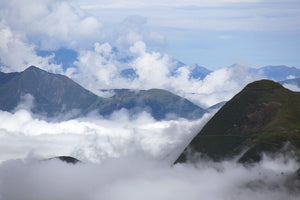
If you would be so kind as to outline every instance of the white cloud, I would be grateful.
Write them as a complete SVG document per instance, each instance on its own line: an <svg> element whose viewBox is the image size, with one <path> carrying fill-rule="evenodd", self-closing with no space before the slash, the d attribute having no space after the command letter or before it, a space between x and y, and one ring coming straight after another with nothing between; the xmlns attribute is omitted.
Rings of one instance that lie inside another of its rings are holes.
<svg viewBox="0 0 300 200"><path fill-rule="evenodd" d="M293 91L299 92L300 90L300 89L297 85L293 84L283 84L284 87L289 89Z"/></svg>
<svg viewBox="0 0 300 200"><path fill-rule="evenodd" d="M95 1L79 1L79 4L81 4L83 9L104 9L102 8L109 9L113 8L116 9L123 9L128 8L132 9L133 8L135 9L159 7L181 7L194 6L201 7L214 6L218 6L226 4L245 3L253 3L262 2L262 0L204 0L198 1L188 0L184 1L172 0L159 1L155 0L150 2L145 0L139 0L141 1L134 0L126 1L126 3L123 3L125 2L118 0L120 1L101 1L101 5L99 2Z"/></svg>
<svg viewBox="0 0 300 200"><path fill-rule="evenodd" d="M110 44L118 49L118 54L121 56L126 57L126 52L130 46L139 41L142 41L152 48L160 48L166 46L166 40L164 36L154 29L149 27L148 23L148 19L142 15L130 15L130 13L121 17L116 13L114 18L109 17L108 19L105 19L107 24L103 34L103 40L109 42ZM107 15L105 14L99 16L99 18L105 17ZM112 19L115 22L111 22Z"/></svg>
<svg viewBox="0 0 300 200"><path fill-rule="evenodd" d="M170 65L170 60L168 56L166 55L161 55L160 53L156 52L147 53L145 44L142 42L136 42L130 49L130 51L137 54L138 56L134 61L132 64L132 68L135 69L136 72L139 77L139 82L140 86L138 87L142 87L147 89L154 88L159 88L164 87L164 86L168 80L169 71Z"/></svg>
<svg viewBox="0 0 300 200"><path fill-rule="evenodd" d="M0 161L15 158L22 158L31 152L45 157L49 157L57 155L72 155L84 160L99 162L109 158L117 157L135 154L139 154L152 157L157 160L158 159L164 158L165 162L172 162L180 152L208 119L211 115L207 114L203 118L196 121L189 121L184 119L165 121L155 121L149 113L143 112L132 117L126 110L121 110L112 114L109 119L104 119L98 115L92 114L87 117L62 121L55 120L47 121L41 118L33 117L31 113L26 109L30 103L32 107L32 97L26 96L25 101L17 107L14 113L0 111L0 147L1 152Z"/></svg>
<svg viewBox="0 0 300 200"><path fill-rule="evenodd" d="M94 43L94 51L81 51L78 58L78 62L74 63L78 66L78 72L74 70L75 74L73 77L79 81L83 86L95 93L99 94L98 89L109 88L116 83L113 81L119 76L118 69L116 64L120 63L116 59L111 47L110 44L106 43L100 45L99 43ZM72 73L71 76L72 78Z"/></svg>
<svg viewBox="0 0 300 200"><path fill-rule="evenodd" d="M203 119L195 121L180 120L172 121L156 121L146 113L141 113L135 117L129 116L126 110L115 112L108 120L92 114L88 117L60 122L51 122L32 117L31 113L21 108L14 113L0 111L0 162L0 199L28 200L51 199L61 200L66 199L82 200L105 199L111 200L118 199L183 199L187 198L192 200L201 197L208 199L236 199L249 200L254 198L260 200L289 199L293 200L298 198L300 192L297 188L297 181L291 178L300 165L296 161L284 156L277 156L276 160L266 157L258 164L246 167L237 163L233 160L217 163L207 160L199 160L195 165L189 164L177 164L171 167L172 163L208 119L212 115L206 115ZM85 162L74 165L67 164L57 160L44 160L51 157L61 155L72 155Z"/></svg>
<svg viewBox="0 0 300 200"><path fill-rule="evenodd" d="M78 9L72 6L66 1L48 0L36 1L13 0L11 1L5 1L0 4L1 16L10 27L13 30L22 32L32 41L42 49L55 49L62 46L67 47L75 47L82 46L85 44L91 44L88 42L98 37L101 26L100 22L96 18L86 16Z"/></svg>
<svg viewBox="0 0 300 200"><path fill-rule="evenodd" d="M214 163L206 161L199 162L198 166L194 167L190 165L178 165L171 167L136 156L137 157L125 157L121 159L113 159L101 164L89 164L89 163L73 165L66 164L56 160L38 162L36 158L30 156L24 160L11 160L0 165L0 178L1 182L0 189L1 199L27 200L51 199L62 200L66 199L79 200L91 200L100 199L115 200L119 199L130 200L144 199L146 200L155 199L159 200L172 199L186 199L195 200L201 198L212 200L220 199L221 200L232 199L251 200L254 198L258 200L277 200L286 199L295 200L299 198L299 191L295 185L297 182L287 178L299 167L295 161L287 161L281 158L274 160L266 159L261 163L251 167L247 168L232 162ZM285 181L290 181L290 191L288 188Z"/></svg>
<svg viewBox="0 0 300 200"><path fill-rule="evenodd" d="M183 94L186 98L189 98L200 105L206 106L211 106L222 101L227 101L229 100L249 83L263 78L262 76L256 74L252 74L248 71L248 67L244 65L234 65L229 67L220 69L215 71L210 74L203 80L196 83L188 91L191 93Z"/></svg>
<svg viewBox="0 0 300 200"><path fill-rule="evenodd" d="M53 56L46 57L44 58L36 55L35 46L27 43L23 41L26 40L22 34L12 31L8 25L4 21L0 21L0 39L1 37L0 46L0 61L2 65L1 67L1 71L8 72L22 71L23 70L31 65L39 66L44 69L51 69L54 71L59 71L60 66L52 64L48 64L49 61Z"/></svg>
<svg viewBox="0 0 300 200"><path fill-rule="evenodd" d="M145 54L146 48L145 42L144 44L142 41L140 41L136 42L132 47L131 46L129 50L133 53L140 55L141 55Z"/></svg>
<svg viewBox="0 0 300 200"><path fill-rule="evenodd" d="M293 79L298 78L292 75L290 75L285 78L287 79Z"/></svg>
<svg viewBox="0 0 300 200"><path fill-rule="evenodd" d="M199 105L206 107L211 106L222 101L227 101L243 88L247 84L253 81L263 78L262 75L252 74L248 71L248 67L244 65L236 65L229 67L220 69L210 74L203 80L190 78L191 68L187 66L183 66L177 69L176 74L171 76L174 66L174 61L166 54L163 55L157 52L148 52L146 44L142 41L138 41L127 50L126 54L132 57L132 61L125 64L126 68L132 68L138 76L134 80L130 80L120 77L120 71L124 68L124 64L117 60L118 56L114 52L110 50L109 44L95 44L95 51L84 51L79 55L79 60L76 64L80 68L80 73L73 76L73 78L89 89L100 95L99 89L103 88L110 89L119 89L123 88L134 89L148 89L155 88L164 89L187 98ZM109 47L106 53L99 52L104 46Z"/></svg>

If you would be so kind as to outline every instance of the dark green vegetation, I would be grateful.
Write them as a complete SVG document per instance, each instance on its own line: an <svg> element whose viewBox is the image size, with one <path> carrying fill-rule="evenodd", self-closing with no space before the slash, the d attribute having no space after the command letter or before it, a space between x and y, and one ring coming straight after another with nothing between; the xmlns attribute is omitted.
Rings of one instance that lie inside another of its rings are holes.
<svg viewBox="0 0 300 200"><path fill-rule="evenodd" d="M69 156L59 156L55 157L43 160L41 161L49 161L55 159L57 159L63 162L70 164L74 164L81 163L81 161L73 157Z"/></svg>
<svg viewBox="0 0 300 200"><path fill-rule="evenodd" d="M80 162L81 162L81 161L73 157L69 156L59 156L55 158L58 159L64 162L72 164L76 164Z"/></svg>
<svg viewBox="0 0 300 200"><path fill-rule="evenodd" d="M188 100L164 90L155 89L138 91L122 90L118 90L115 95L110 98L106 98L100 97L85 89L66 76L49 73L33 66L19 73L0 73L0 110L13 111L20 101L22 96L26 94L31 94L34 98L34 106L32 112L40 114L45 114L49 117L53 117L60 114L68 112L74 109L78 109L82 115L95 110L102 115L108 115L117 110L125 108L134 113L145 110L150 112L154 118L160 120L170 116L168 114L174 117L181 117L191 119L199 118L207 111L195 105Z"/></svg>
<svg viewBox="0 0 300 200"><path fill-rule="evenodd" d="M262 152L274 153L280 151L287 142L296 149L300 149L300 93L293 92L272 81L266 80L260 80L252 83L248 85L221 108L215 115L203 128L191 142L185 150L180 156L176 162L183 162L187 161L189 155L193 156L200 152L202 156L207 156L216 160L220 160L240 154L244 150L246 150L239 159L240 162L251 162L260 160Z"/></svg>

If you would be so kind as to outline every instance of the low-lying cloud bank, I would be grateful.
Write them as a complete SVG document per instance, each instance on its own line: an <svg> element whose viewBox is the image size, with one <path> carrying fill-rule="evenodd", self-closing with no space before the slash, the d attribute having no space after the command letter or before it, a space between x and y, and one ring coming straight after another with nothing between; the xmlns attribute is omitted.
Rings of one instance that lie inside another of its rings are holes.
<svg viewBox="0 0 300 200"><path fill-rule="evenodd" d="M0 153L0 200L64 200L68 199L77 200L86 200L105 199L110 200L125 199L163 199L186 199L195 200L201 198L215 200L239 199L244 200L252 199L265 200L298 199L300 194L299 189L300 185L299 180L293 178L300 164L293 159L279 155L273 159L266 157L259 163L250 167L246 167L231 160L217 163L207 160L200 160L195 164L177 164L172 166L173 162L183 149L211 116L213 114L207 114L201 119L194 121L190 121L183 119L167 121L155 121L148 113L141 113L135 116L129 116L125 109L112 114L109 119L105 119L98 115L91 114L87 117L63 121L51 121L38 118L21 106L12 113L0 111ZM44 160L50 156L69 155L80 158L83 162L75 165L62 162L58 160Z"/></svg>
<svg viewBox="0 0 300 200"><path fill-rule="evenodd" d="M148 113L144 112L131 116L127 110L123 109L113 113L108 119L93 113L85 117L62 121L42 119L32 115L31 111L25 110L22 106L18 106L20 109L12 113L0 111L0 152L1 150L0 161L15 158L22 158L31 152L43 156L48 157L60 155L71 155L83 160L99 162L111 157L116 157L125 156L131 154L141 154L152 157L156 159L162 159L171 163L184 147L199 130L209 118L212 114L207 114L201 119L194 121L189 121L184 119L165 121L157 121Z"/></svg>
<svg viewBox="0 0 300 200"><path fill-rule="evenodd" d="M198 199L219 200L235 199L244 200L280 200L285 199L294 200L299 199L299 181L290 178L299 165L295 162L290 160L285 160L282 156L274 160L266 158L260 163L252 167L248 168L231 161L225 161L221 163L216 163L200 160L197 167L187 164L178 164L173 167L149 160L144 157L124 157L117 159L112 159L100 164L83 163L74 165L67 164L57 160L45 161L38 161L38 159L33 157L29 157L24 160L12 160L5 162L0 165L0 200L38 200L42 199L49 200L55 199L60 200L70 199L75 200L90 200L101 199L114 200L155 199L159 200L174 199L187 199L194 200Z"/></svg>

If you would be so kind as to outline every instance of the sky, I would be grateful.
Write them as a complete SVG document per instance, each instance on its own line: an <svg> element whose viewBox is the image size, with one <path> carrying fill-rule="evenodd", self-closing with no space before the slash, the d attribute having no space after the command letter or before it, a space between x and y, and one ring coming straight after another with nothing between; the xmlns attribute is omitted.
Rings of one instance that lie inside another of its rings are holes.
<svg viewBox="0 0 300 200"><path fill-rule="evenodd" d="M161 47L155 47L162 51L188 64L197 63L211 69L216 69L236 63L248 64L255 67L282 64L299 67L299 58L296 53L299 52L300 11L300 3L296 0L289 1L271 0L214 0L210 1L204 0L198 1L130 1L127 3L120 1L105 2L89 1L83 1L79 3L81 7L88 12L104 19L103 22L106 25L118 23L119 19L131 15L141 16L145 18L145 28L162 36L162 42Z"/></svg>
<svg viewBox="0 0 300 200"><path fill-rule="evenodd" d="M300 4L298 0L217 0L181 1L175 0L155 1L139 1L135 0L125 1L68 0L64 1L51 0L33 1L29 2L22 0L5 0L0 3L1 15L1 34L13 44L2 41L2 56L1 60L4 65L21 64L31 61L44 62L37 56L32 54L42 50L56 50L62 48L68 48L78 52L91 49L96 42L103 44L107 42L113 47L117 47L121 57L128 53L128 47L141 40L146 44L148 52L154 51L164 54L188 64L196 63L212 70L223 68L235 63L244 64L254 67L261 67L267 65L284 65L300 67L298 54L300 46ZM5 52L5 47L11 49L18 48L19 57L14 57L13 61L8 58L4 58Z"/></svg>
<svg viewBox="0 0 300 200"><path fill-rule="evenodd" d="M63 1L53 0L35 0L30 2L22 0L2 0L0 4L0 72L19 72L33 65L50 72L59 73L67 76L98 95L103 96L101 89L149 89L154 88L165 89L189 99L194 103L203 107L208 107L220 102L228 100L248 83L265 77L260 74L251 74L246 71L252 67L256 68L268 65L283 65L300 67L298 53L300 49L300 3L296 0L283 1L279 0L239 0L163 1L99 1L67 0ZM205 67L215 72L203 80L190 79L193 62ZM130 68L135 71L137 78L131 80L125 79L120 75L123 70Z"/></svg>

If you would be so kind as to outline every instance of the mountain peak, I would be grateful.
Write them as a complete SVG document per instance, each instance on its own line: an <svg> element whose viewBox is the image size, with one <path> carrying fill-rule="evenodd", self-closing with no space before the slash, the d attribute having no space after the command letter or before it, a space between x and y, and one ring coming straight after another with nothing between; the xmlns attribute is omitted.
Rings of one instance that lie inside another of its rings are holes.
<svg viewBox="0 0 300 200"><path fill-rule="evenodd" d="M20 72L24 74L31 73L39 73L37 74L44 73L48 73L48 72L42 69L32 65L31 66L27 68L22 72Z"/></svg>
<svg viewBox="0 0 300 200"><path fill-rule="evenodd" d="M260 90L275 89L284 89L284 87L280 84L276 82L269 80L265 79L261 79L263 80L256 81L249 84L244 88L247 89L256 89Z"/></svg>
<svg viewBox="0 0 300 200"><path fill-rule="evenodd" d="M201 153L216 160L220 160L240 154L243 150L247 150L239 159L240 162L246 162L259 161L261 158L261 152L267 152L272 153L280 151L286 142L300 149L300 129L299 125L300 113L300 93L293 92L283 87L278 83L268 80L260 80L249 84L222 107L204 127L192 141L184 152L178 159L177 162L185 162L188 158L188 152Z"/></svg>
<svg viewBox="0 0 300 200"><path fill-rule="evenodd" d="M23 71L39 70L43 70L35 66L32 65L30 66Z"/></svg>

